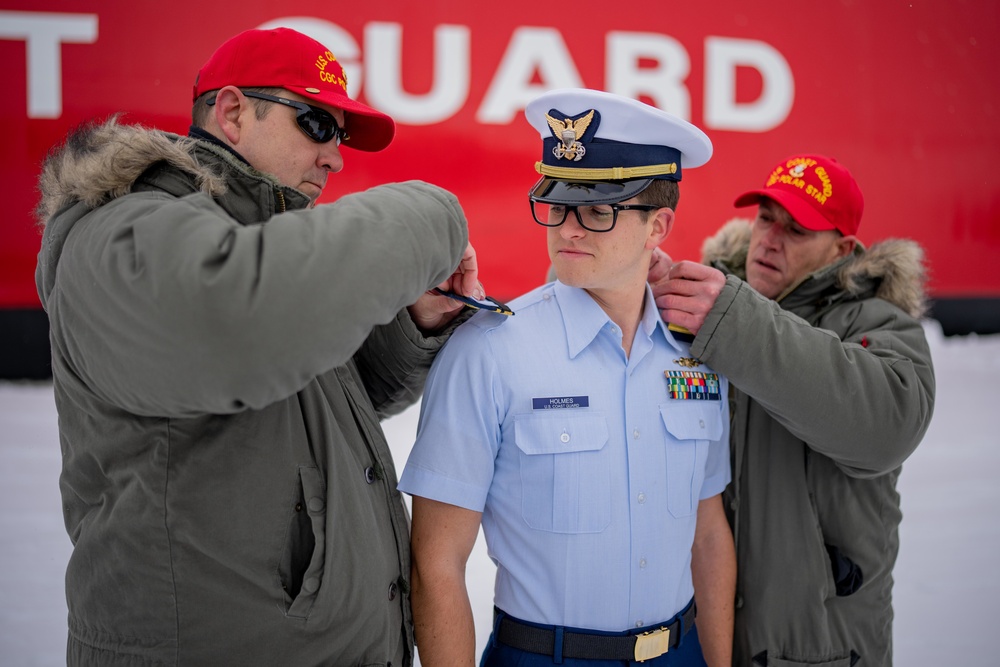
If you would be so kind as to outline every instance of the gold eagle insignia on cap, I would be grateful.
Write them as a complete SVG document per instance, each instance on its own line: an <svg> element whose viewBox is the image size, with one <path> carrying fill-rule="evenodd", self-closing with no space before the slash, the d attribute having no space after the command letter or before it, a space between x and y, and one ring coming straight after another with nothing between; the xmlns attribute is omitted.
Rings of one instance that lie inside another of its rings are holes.
<svg viewBox="0 0 1000 667"><path fill-rule="evenodd" d="M596 110L591 109L589 113L575 121L567 118L561 122L546 113L546 119L553 132L554 136L561 141L561 145L557 144L552 151L556 158L578 161L585 155L586 149L579 141L580 137L585 133L593 119Z"/></svg>

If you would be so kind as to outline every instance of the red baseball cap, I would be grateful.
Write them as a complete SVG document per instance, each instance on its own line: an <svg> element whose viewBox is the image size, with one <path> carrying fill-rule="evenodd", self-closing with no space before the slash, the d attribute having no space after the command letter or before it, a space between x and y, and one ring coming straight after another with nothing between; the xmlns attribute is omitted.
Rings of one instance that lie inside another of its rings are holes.
<svg viewBox="0 0 1000 667"><path fill-rule="evenodd" d="M786 209L795 221L807 229L821 231L836 229L845 235L856 235L861 219L864 205L863 196L857 183L848 170L832 158L819 155L797 155L784 160L773 169L762 188L744 193L735 200L735 207L744 207L758 204L763 196L772 199Z"/></svg>
<svg viewBox="0 0 1000 667"><path fill-rule="evenodd" d="M348 97L346 77L341 65L330 51L316 40L289 28L277 28L268 30L247 30L224 42L200 69L193 88L193 100L206 92L232 85L239 87L279 87L345 112L348 137L342 144L363 151L378 151L387 147L394 136L395 124L389 116Z"/></svg>

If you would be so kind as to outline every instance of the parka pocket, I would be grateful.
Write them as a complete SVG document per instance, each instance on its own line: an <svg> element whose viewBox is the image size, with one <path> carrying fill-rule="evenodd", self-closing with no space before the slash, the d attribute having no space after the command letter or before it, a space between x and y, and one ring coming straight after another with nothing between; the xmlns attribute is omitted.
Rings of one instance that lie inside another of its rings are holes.
<svg viewBox="0 0 1000 667"><path fill-rule="evenodd" d="M546 411L542 414L519 415L515 417L514 434L519 453L522 490L522 518L534 529L558 533L594 533L603 531L611 521L610 463L605 446L608 441L608 428L606 419L603 415L571 409Z"/></svg>
<svg viewBox="0 0 1000 667"><path fill-rule="evenodd" d="M325 485L318 469L314 467L298 467L299 494L292 513L282 555L279 561L278 572L284 592L286 614L291 617L307 618L322 583L325 556L326 500Z"/></svg>
<svg viewBox="0 0 1000 667"><path fill-rule="evenodd" d="M852 560L837 547L830 544L824 544L830 559L831 571L835 586L836 596L841 597L850 596L859 590L864 580L863 573L859 565Z"/></svg>
<svg viewBox="0 0 1000 667"><path fill-rule="evenodd" d="M703 482L710 441L719 439L723 432L722 413L717 401L709 402L695 402L675 401L660 405L661 418L669 436L666 440L666 458L667 502L668 510L674 518L688 517L696 511Z"/></svg>

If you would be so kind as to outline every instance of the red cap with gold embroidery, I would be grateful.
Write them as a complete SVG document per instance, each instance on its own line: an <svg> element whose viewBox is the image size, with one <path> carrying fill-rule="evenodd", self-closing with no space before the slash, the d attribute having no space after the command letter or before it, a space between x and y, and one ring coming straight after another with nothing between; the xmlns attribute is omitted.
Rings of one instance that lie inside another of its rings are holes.
<svg viewBox="0 0 1000 667"><path fill-rule="evenodd" d="M201 68L193 88L193 100L208 91L220 89L228 85L240 87L278 87L345 112L345 129L349 136L342 144L363 151L379 151L388 146L394 136L395 124L389 116L348 97L346 78L342 67L333 54L316 40L289 28L277 28L269 30L247 30L224 42Z"/></svg>
<svg viewBox="0 0 1000 667"><path fill-rule="evenodd" d="M832 158L819 155L801 155L788 158L777 165L769 175L763 188L745 193L737 198L734 205L738 208L757 204L763 196L774 200L788 211L795 221L807 229L821 231L836 229L845 235L856 235L862 217L864 202L860 188L848 170Z"/></svg>

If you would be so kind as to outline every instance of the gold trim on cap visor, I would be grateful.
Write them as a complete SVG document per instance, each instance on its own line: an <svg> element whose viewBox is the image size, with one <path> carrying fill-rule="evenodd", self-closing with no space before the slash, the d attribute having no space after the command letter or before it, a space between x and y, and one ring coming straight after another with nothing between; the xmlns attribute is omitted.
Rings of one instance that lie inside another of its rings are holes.
<svg viewBox="0 0 1000 667"><path fill-rule="evenodd" d="M638 178L646 178L652 176L677 173L677 164L673 163L632 167L617 167L598 169L585 169L549 166L540 161L535 163L535 168L537 172L543 175L561 179L600 180L624 180Z"/></svg>

